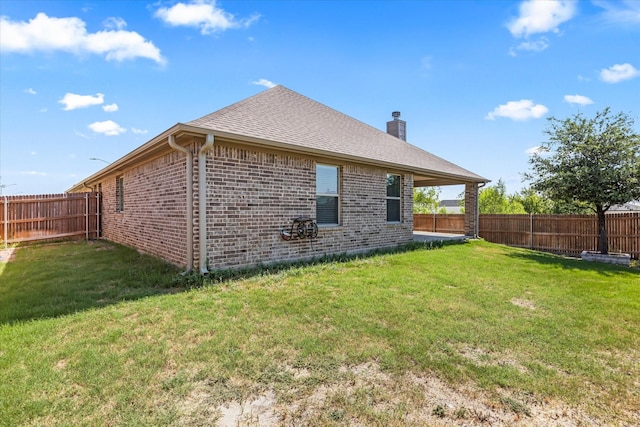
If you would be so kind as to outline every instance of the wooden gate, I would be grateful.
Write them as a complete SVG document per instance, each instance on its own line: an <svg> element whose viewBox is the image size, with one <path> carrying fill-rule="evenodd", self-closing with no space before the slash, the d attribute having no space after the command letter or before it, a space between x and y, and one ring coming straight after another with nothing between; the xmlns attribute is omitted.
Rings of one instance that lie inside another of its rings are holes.
<svg viewBox="0 0 640 427"><path fill-rule="evenodd" d="M21 242L69 238L81 238L88 239L100 237L100 193L75 193L69 194L34 195L26 196L0 196L0 237L4 245Z"/></svg>

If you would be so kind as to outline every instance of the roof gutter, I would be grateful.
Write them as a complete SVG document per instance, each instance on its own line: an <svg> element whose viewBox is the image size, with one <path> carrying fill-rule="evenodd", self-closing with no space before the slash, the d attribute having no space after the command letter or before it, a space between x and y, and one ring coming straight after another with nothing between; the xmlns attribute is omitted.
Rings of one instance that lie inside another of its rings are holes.
<svg viewBox="0 0 640 427"><path fill-rule="evenodd" d="M171 134L168 137L168 143L170 147L186 155L186 201L187 207L186 230L186 254L187 265L185 273L189 273L192 269L193 265L193 220L194 216L193 201L193 153L188 149L175 143L175 135Z"/></svg>
<svg viewBox="0 0 640 427"><path fill-rule="evenodd" d="M449 181L453 184L463 184L467 182L487 183L491 180L478 176L477 178L468 176L453 174L401 165L389 162L349 155L339 154L317 149L305 148L285 143L278 142L221 131L214 131L209 129L182 123L178 123L172 127L125 156L85 179L85 182L90 183L98 180L116 170L120 170L142 157L147 153L158 148L169 135L178 136L182 133L198 135L208 134L223 138L258 144L262 146L303 154L334 158L377 166L411 171L418 174L431 176L441 179L428 185L444 185L443 181ZM70 188L67 192L81 191L84 183L79 183Z"/></svg>
<svg viewBox="0 0 640 427"><path fill-rule="evenodd" d="M438 178L455 180L457 184L463 184L469 182L485 183L491 181L478 175L477 178L437 171L413 167L405 165L346 154L341 154L324 150L302 147L286 143L280 142L221 131L190 125L179 123L179 129L186 132L190 132L202 134L207 132L214 134L218 137L258 144L262 146L276 149L285 150L292 153L296 153L326 157L328 156L334 158L360 163L403 170L409 170L414 173L433 176Z"/></svg>
<svg viewBox="0 0 640 427"><path fill-rule="evenodd" d="M207 134L205 143L200 150L198 156L198 176L199 206L199 268L201 274L207 274L207 243L206 239L207 235L207 219L206 208L207 204L206 195L207 191L206 178L206 162L207 152L213 148L214 144L214 134Z"/></svg>

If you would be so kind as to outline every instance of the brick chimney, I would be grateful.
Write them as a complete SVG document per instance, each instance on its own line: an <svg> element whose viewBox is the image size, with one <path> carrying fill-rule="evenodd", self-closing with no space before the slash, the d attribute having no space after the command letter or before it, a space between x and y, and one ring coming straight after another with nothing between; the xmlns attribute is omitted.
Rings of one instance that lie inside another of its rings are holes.
<svg viewBox="0 0 640 427"><path fill-rule="evenodd" d="M399 119L401 114L399 111L393 111L392 114L393 120L386 123L387 129L387 133L396 137L406 142L406 122Z"/></svg>

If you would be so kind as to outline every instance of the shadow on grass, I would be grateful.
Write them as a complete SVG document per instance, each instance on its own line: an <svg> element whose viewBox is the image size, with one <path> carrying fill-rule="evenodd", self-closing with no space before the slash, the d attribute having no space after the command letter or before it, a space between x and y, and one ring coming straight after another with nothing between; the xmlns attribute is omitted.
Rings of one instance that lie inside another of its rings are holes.
<svg viewBox="0 0 640 427"><path fill-rule="evenodd" d="M185 289L179 281L179 269L158 259L119 245L104 241L70 241L26 246L15 248L11 262L0 261L0 325L45 318L56 317L90 309L103 307L128 300L133 300L155 295L178 292Z"/></svg>
<svg viewBox="0 0 640 427"><path fill-rule="evenodd" d="M623 273L628 273L640 275L640 269L610 264L594 262L586 262L577 258L573 258L545 252L529 251L508 252L507 256L512 258L539 263L540 264L558 267L566 270L587 271L594 271L605 276L614 276Z"/></svg>
<svg viewBox="0 0 640 427"><path fill-rule="evenodd" d="M457 241L416 242L401 246L371 251L354 255L339 254L292 262L283 262L238 269L216 270L205 276L194 273L182 275L178 268L149 255L143 255L130 248L106 241L75 241L52 244L33 245L16 249L12 262L0 262L0 325L61 316L94 308L99 308L118 303L152 296L179 292L194 288L221 283L225 281L275 273L308 265L337 262L344 262L358 258L423 249L435 249L445 246L462 243Z"/></svg>

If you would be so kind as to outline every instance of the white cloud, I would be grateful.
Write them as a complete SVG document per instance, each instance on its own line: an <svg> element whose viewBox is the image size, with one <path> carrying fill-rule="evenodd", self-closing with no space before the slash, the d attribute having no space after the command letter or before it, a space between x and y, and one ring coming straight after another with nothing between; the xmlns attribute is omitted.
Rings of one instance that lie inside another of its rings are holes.
<svg viewBox="0 0 640 427"><path fill-rule="evenodd" d="M533 146L535 147L531 147L525 150L525 154L531 156L539 152L540 150L540 146Z"/></svg>
<svg viewBox="0 0 640 427"><path fill-rule="evenodd" d="M535 147L528 148L525 152L528 156L532 156L537 155L544 157L548 157L551 153L549 149L541 146L533 146Z"/></svg>
<svg viewBox="0 0 640 427"><path fill-rule="evenodd" d="M43 13L38 13L36 17L28 21L12 21L6 16L0 17L0 50L8 52L29 53L36 51L63 51L78 55L87 53L105 55L107 60L121 61L138 57L147 58L161 64L165 62L158 48L151 42L146 40L138 33L121 29L127 24L119 18L110 18L106 25L117 28L88 34L85 22L76 17L60 18L50 17Z"/></svg>
<svg viewBox="0 0 640 427"><path fill-rule="evenodd" d="M41 113L46 113L48 110L46 107L44 108L42 108L38 111Z"/></svg>
<svg viewBox="0 0 640 427"><path fill-rule="evenodd" d="M24 90L24 93L32 95L36 95L37 93L33 88L29 88Z"/></svg>
<svg viewBox="0 0 640 427"><path fill-rule="evenodd" d="M508 23L507 27L514 37L527 37L533 34L551 32L559 32L559 25L571 19L576 14L576 2L571 0L549 0L545 1L527 0L520 3L519 16Z"/></svg>
<svg viewBox="0 0 640 427"><path fill-rule="evenodd" d="M262 86L269 88L272 88L278 85L266 79L258 79L260 80L250 82L253 83L251 84Z"/></svg>
<svg viewBox="0 0 640 427"><path fill-rule="evenodd" d="M260 15L255 15L247 19L236 19L235 16L216 6L215 0L196 0L189 3L178 3L169 8L160 8L155 12L155 16L172 26L185 26L199 28L202 35L204 35L236 28L248 27L258 19Z"/></svg>
<svg viewBox="0 0 640 427"><path fill-rule="evenodd" d="M548 48L549 45L547 37L542 37L538 40L534 41L526 41L521 43L517 46L517 50L540 52Z"/></svg>
<svg viewBox="0 0 640 427"><path fill-rule="evenodd" d="M39 176L46 176L47 174L46 172L34 171L22 171L21 170L20 175Z"/></svg>
<svg viewBox="0 0 640 427"><path fill-rule="evenodd" d="M131 128L132 133L139 135L143 135L148 133L148 130L144 130L135 128Z"/></svg>
<svg viewBox="0 0 640 427"><path fill-rule="evenodd" d="M589 105L594 103L594 101L589 98L588 97L576 94L577 95L565 95L564 98L565 101L571 104L585 105Z"/></svg>
<svg viewBox="0 0 640 427"><path fill-rule="evenodd" d="M122 29L126 28L126 22L124 19L117 17L109 17L111 18L107 18L103 23L103 26L108 29L122 30Z"/></svg>
<svg viewBox="0 0 640 427"><path fill-rule="evenodd" d="M640 76L640 71L630 64L626 63L624 64L616 64L612 66L607 69L602 69L600 72L600 79L607 83L617 83L622 81L627 80Z"/></svg>
<svg viewBox="0 0 640 427"><path fill-rule="evenodd" d="M505 104L499 106L485 116L485 119L490 120L494 120L498 117L503 117L518 121L528 120L534 118L541 118L548 112L548 108L546 106L539 104L534 105L532 100L523 99L518 101L510 101Z"/></svg>
<svg viewBox="0 0 640 427"><path fill-rule="evenodd" d="M126 130L113 121L107 120L108 121L97 122L91 123L88 127L96 133L101 133L108 136L116 136L122 133L126 132Z"/></svg>
<svg viewBox="0 0 640 427"><path fill-rule="evenodd" d="M33 156L37 155L37 152L33 151L32 151L29 153Z"/></svg>
<svg viewBox="0 0 640 427"><path fill-rule="evenodd" d="M104 95L98 92L95 96L89 95L81 95L70 93L66 93L62 99L58 102L64 105L64 110L68 111L81 108L86 108L93 105L98 105L103 104L104 100Z"/></svg>
<svg viewBox="0 0 640 427"><path fill-rule="evenodd" d="M636 0L613 1L593 0L593 4L604 9L603 16L606 21L616 24L636 24L640 23L640 3Z"/></svg>
<svg viewBox="0 0 640 427"><path fill-rule="evenodd" d="M118 105L114 103L114 104L105 105L102 107L105 112L115 112L119 110Z"/></svg>

